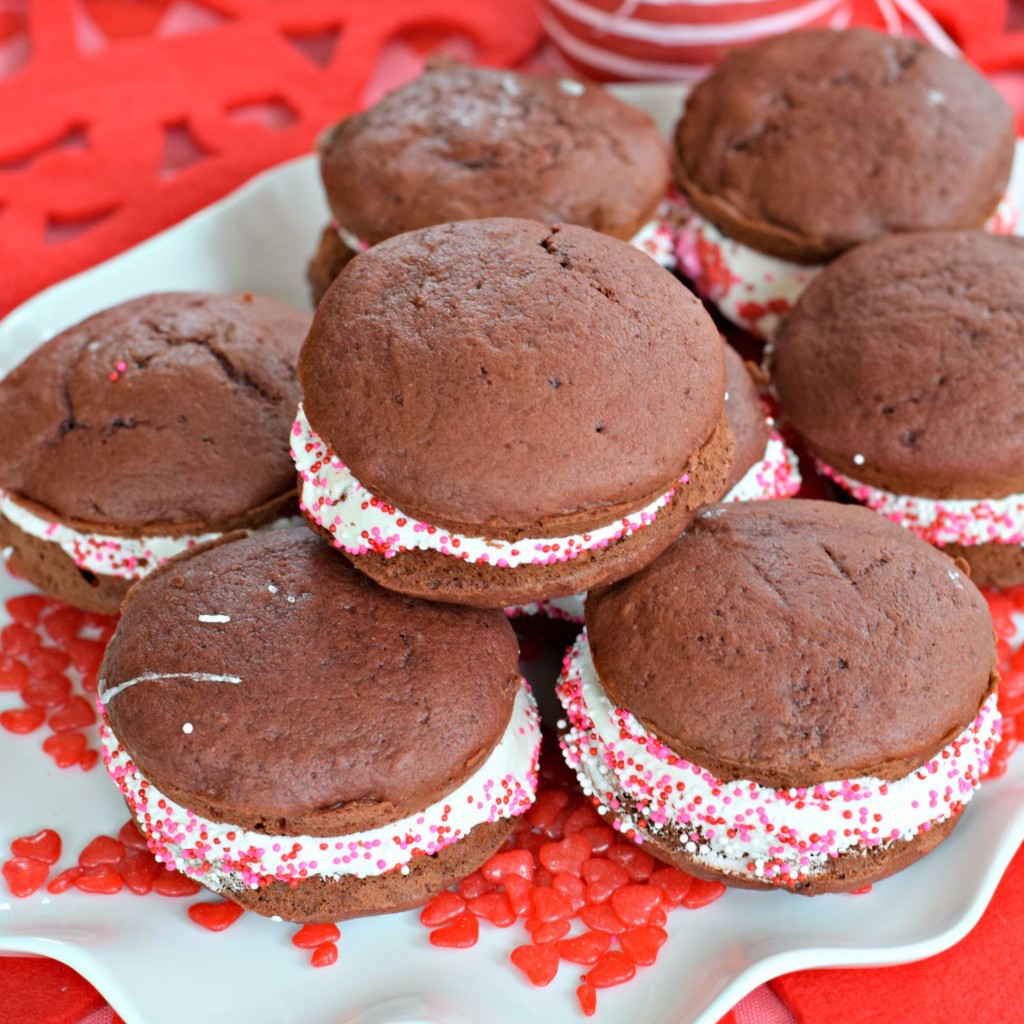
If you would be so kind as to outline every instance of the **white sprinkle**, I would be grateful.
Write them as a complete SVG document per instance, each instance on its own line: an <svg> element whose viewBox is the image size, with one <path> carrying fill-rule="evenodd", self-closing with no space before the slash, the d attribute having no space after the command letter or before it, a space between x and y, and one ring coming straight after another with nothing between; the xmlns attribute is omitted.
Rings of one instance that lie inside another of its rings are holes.
<svg viewBox="0 0 1024 1024"><path fill-rule="evenodd" d="M726 391L724 397L725 401L729 401L730 396L728 391Z"/></svg>
<svg viewBox="0 0 1024 1024"><path fill-rule="evenodd" d="M961 578L960 573L955 570L948 570L948 576L953 581L957 588L963 590L963 586L960 580Z"/></svg>
<svg viewBox="0 0 1024 1024"><path fill-rule="evenodd" d="M0 552L4 560L9 560L13 554L15 549L13 545L7 545Z"/></svg>
<svg viewBox="0 0 1024 1024"><path fill-rule="evenodd" d="M272 921L278 922L282 922L283 918L277 915L273 915L271 918Z"/></svg>
<svg viewBox="0 0 1024 1024"><path fill-rule="evenodd" d="M268 584L268 591L273 594L278 593L278 588L272 584Z"/></svg>
<svg viewBox="0 0 1024 1024"><path fill-rule="evenodd" d="M930 89L926 94L928 102L932 105L942 105L945 101L945 95L942 91L935 89Z"/></svg>
<svg viewBox="0 0 1024 1024"><path fill-rule="evenodd" d="M570 95L578 96L583 94L585 90L585 86L581 83L577 81L563 78L558 81L559 88L564 92Z"/></svg>
<svg viewBox="0 0 1024 1024"><path fill-rule="evenodd" d="M100 699L102 703L107 704L115 696L124 690L141 682L163 680L192 680L200 682L208 682L227 683L236 685L242 682L241 677L230 675L221 675L197 672L179 672L177 673L146 673L121 683L108 690L104 689L106 681L102 678L99 682Z"/></svg>
<svg viewBox="0 0 1024 1024"><path fill-rule="evenodd" d="M193 731L193 727L192 723L186 722L182 727L183 733L187 734L191 734Z"/></svg>
<svg viewBox="0 0 1024 1024"><path fill-rule="evenodd" d="M203 614L198 616L198 621L204 623L226 623L231 621L230 616L222 614Z"/></svg>
<svg viewBox="0 0 1024 1024"><path fill-rule="evenodd" d="M293 595L287 595L286 599L288 603L295 603L296 599Z"/></svg>
<svg viewBox="0 0 1024 1024"><path fill-rule="evenodd" d="M520 89L517 81L511 76L503 76L501 83L501 88L508 94L514 96L519 95Z"/></svg>
<svg viewBox="0 0 1024 1024"><path fill-rule="evenodd" d="M853 463L859 466L864 465L865 461L865 455L858 453L853 455Z"/></svg>

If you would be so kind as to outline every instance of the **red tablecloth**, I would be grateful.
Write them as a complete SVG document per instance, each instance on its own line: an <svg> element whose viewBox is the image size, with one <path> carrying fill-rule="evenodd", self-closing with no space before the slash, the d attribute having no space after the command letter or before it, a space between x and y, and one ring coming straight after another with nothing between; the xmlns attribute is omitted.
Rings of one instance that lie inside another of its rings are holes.
<svg viewBox="0 0 1024 1024"><path fill-rule="evenodd" d="M121 251L219 197L261 169L309 150L319 129L417 72L426 54L439 49L464 59L508 67L544 61L534 4L507 0L390 0L372 5L360 0L85 0L0 0L0 315L46 285ZM834 1024L880 1024L884 1021L987 1022L1023 1020L1016 974L1024 931L1024 853L1018 853L979 926L954 949L923 963L888 969L804 972L781 978L744 1000L731 1016L737 1024ZM0 958L0 1020L14 1024L108 1024L112 1014L100 995L70 969L47 959ZM1024 22L1016 8L1007 13L1003 0L931 0L928 4L974 62L986 69L1019 110L1024 109L1024 33L1004 31ZM857 0L857 20L882 21L873 0Z"/></svg>

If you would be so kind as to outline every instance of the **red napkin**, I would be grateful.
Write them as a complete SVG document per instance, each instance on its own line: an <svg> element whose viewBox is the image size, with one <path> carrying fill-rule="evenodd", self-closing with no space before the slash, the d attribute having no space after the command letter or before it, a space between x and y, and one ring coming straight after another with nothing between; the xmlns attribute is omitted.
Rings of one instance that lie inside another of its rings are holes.
<svg viewBox="0 0 1024 1024"><path fill-rule="evenodd" d="M770 984L801 1024L893 1024L897 1022L918 1022L922 1024L1004 1024L1024 1020L1020 966L1024 959L1024 847L1015 856L979 924L955 947L930 959L901 966L870 970L818 970L785 975Z"/></svg>
<svg viewBox="0 0 1024 1024"><path fill-rule="evenodd" d="M0 958L0 1019L6 1024L77 1024L87 1014L105 1005L103 997L71 968L58 962L42 958Z"/></svg>

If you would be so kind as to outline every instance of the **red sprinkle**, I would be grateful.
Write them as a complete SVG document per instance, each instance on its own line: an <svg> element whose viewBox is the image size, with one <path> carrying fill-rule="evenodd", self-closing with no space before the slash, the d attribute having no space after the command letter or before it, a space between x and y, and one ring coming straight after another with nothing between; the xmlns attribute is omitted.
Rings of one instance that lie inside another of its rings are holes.
<svg viewBox="0 0 1024 1024"><path fill-rule="evenodd" d="M44 751L52 756L60 768L68 768L79 763L85 751L87 742L85 736L79 732L73 731L53 735L44 740L42 746Z"/></svg>
<svg viewBox="0 0 1024 1024"><path fill-rule="evenodd" d="M97 894L111 895L120 892L124 883L117 869L109 864L99 864L93 867L83 868L81 872L73 881L74 886L83 892Z"/></svg>
<svg viewBox="0 0 1024 1024"><path fill-rule="evenodd" d="M570 903L573 914L578 913L586 903L585 886L581 879L572 874L560 872L554 876L552 883L553 889L561 893Z"/></svg>
<svg viewBox="0 0 1024 1024"><path fill-rule="evenodd" d="M21 837L14 840L11 845L12 854L16 858L26 857L38 860L48 865L55 864L60 857L62 846L61 838L57 832L51 829L44 829L31 836Z"/></svg>
<svg viewBox="0 0 1024 1024"><path fill-rule="evenodd" d="M610 899L611 907L622 922L631 927L642 927L648 923L652 912L659 907L662 901L661 891L653 886L645 885L628 885L614 892Z"/></svg>
<svg viewBox="0 0 1024 1024"><path fill-rule="evenodd" d="M636 845L623 843L612 847L607 854L608 860L622 867L632 881L644 882L649 878L655 866L654 858L647 852Z"/></svg>
<svg viewBox="0 0 1024 1024"><path fill-rule="evenodd" d="M607 860L592 858L583 865L582 874L586 884L586 899L589 904L601 904L607 902L613 893L629 883L629 876L623 867Z"/></svg>
<svg viewBox="0 0 1024 1024"><path fill-rule="evenodd" d="M38 624L41 615L47 604L47 599L41 595L33 594L27 594L8 599L5 603L5 607L12 620L23 625L34 627Z"/></svg>
<svg viewBox="0 0 1024 1024"><path fill-rule="evenodd" d="M523 924L536 945L545 945L555 943L569 933L571 925L568 919L560 919L553 921L543 921L536 917L528 917Z"/></svg>
<svg viewBox="0 0 1024 1024"><path fill-rule="evenodd" d="M119 842L128 849L139 851L148 851L148 846L145 837L142 835L133 819L129 819L121 828L117 837Z"/></svg>
<svg viewBox="0 0 1024 1024"><path fill-rule="evenodd" d="M605 988L615 986L631 980L636 975L636 966L623 952L616 950L610 950L601 957L585 976L585 981L595 988Z"/></svg>
<svg viewBox="0 0 1024 1024"><path fill-rule="evenodd" d="M693 877L674 867L661 867L654 871L649 878L649 883L659 889L662 893L664 904L669 907L675 907L680 905L692 886Z"/></svg>
<svg viewBox="0 0 1024 1024"><path fill-rule="evenodd" d="M32 676L21 689L21 697L27 705L49 709L61 708L67 703L71 693L71 682L66 676L59 674L48 674L41 677Z"/></svg>
<svg viewBox="0 0 1024 1024"><path fill-rule="evenodd" d="M333 942L325 942L313 950L310 962L313 967L318 968L329 966L335 963L338 958L338 946Z"/></svg>
<svg viewBox="0 0 1024 1024"><path fill-rule="evenodd" d="M25 655L39 647L42 643L39 635L30 627L18 622L14 622L0 629L0 651L9 655Z"/></svg>
<svg viewBox="0 0 1024 1024"><path fill-rule="evenodd" d="M19 691L27 682L29 678L29 672L27 666L20 661L5 655L0 655L0 691Z"/></svg>
<svg viewBox="0 0 1024 1024"><path fill-rule="evenodd" d="M118 870L128 889L136 895L147 895L153 888L153 884L163 870L162 866L150 852L146 851L134 853L123 860L118 866Z"/></svg>
<svg viewBox="0 0 1024 1024"><path fill-rule="evenodd" d="M38 890L45 882L49 873L49 865L44 861L31 857L14 857L4 862L0 869L12 895L19 898L28 897Z"/></svg>
<svg viewBox="0 0 1024 1024"><path fill-rule="evenodd" d="M522 945L514 949L510 956L511 962L526 974L529 979L535 986L542 987L548 985L553 980L557 973L559 964L559 956L557 950L551 946Z"/></svg>
<svg viewBox="0 0 1024 1024"><path fill-rule="evenodd" d="M428 927L433 928L448 923L466 909L466 901L460 896L450 890L443 890L430 899L421 912L420 917L421 923Z"/></svg>
<svg viewBox="0 0 1024 1024"><path fill-rule="evenodd" d="M589 931L569 939L564 939L558 943L558 950L561 958L571 962L583 965L592 965L608 950L611 942L611 935L601 932Z"/></svg>
<svg viewBox="0 0 1024 1024"><path fill-rule="evenodd" d="M534 877L534 864L532 855L526 850L518 849L509 851L500 852L491 857L481 870L482 876L492 883L501 883L508 875L516 875L528 881L532 881Z"/></svg>
<svg viewBox="0 0 1024 1024"><path fill-rule="evenodd" d="M550 842L541 847L539 854L540 863L548 870L553 873L565 872L577 876L581 875L584 863L591 857L592 851L591 845L583 836L576 834L557 842Z"/></svg>
<svg viewBox="0 0 1024 1024"><path fill-rule="evenodd" d="M49 720L49 726L53 731L58 733L88 727L96 721L96 714L92 705L86 698L79 695L72 695L65 706L52 714Z"/></svg>
<svg viewBox="0 0 1024 1024"><path fill-rule="evenodd" d="M477 943L479 936L479 930L478 919L468 911L463 911L448 924L431 932L429 938L430 943L435 946L447 948L468 948L473 946Z"/></svg>
<svg viewBox="0 0 1024 1024"><path fill-rule="evenodd" d="M162 872L158 874L153 883L152 890L160 895L173 898L192 896L199 892L201 888L199 884L181 873L164 867Z"/></svg>
<svg viewBox="0 0 1024 1024"><path fill-rule="evenodd" d="M458 893L463 899L469 900L494 890L498 887L478 872L474 872L462 880L458 886Z"/></svg>
<svg viewBox="0 0 1024 1024"><path fill-rule="evenodd" d="M36 730L45 721L46 715L45 709L40 707L26 707L6 710L0 713L0 726L10 732L18 734L26 734Z"/></svg>
<svg viewBox="0 0 1024 1024"><path fill-rule="evenodd" d="M102 864L116 865L124 860L126 851L119 841L106 835L99 835L89 842L79 855L78 859L79 865L86 869Z"/></svg>
<svg viewBox="0 0 1024 1024"><path fill-rule="evenodd" d="M683 899L682 905L690 909L697 909L708 905L724 895L726 888L722 883L694 878L689 891Z"/></svg>
<svg viewBox="0 0 1024 1024"><path fill-rule="evenodd" d="M47 891L53 894L59 894L64 892L71 888L77 878L82 874L83 869L76 865L58 874L47 886Z"/></svg>
<svg viewBox="0 0 1024 1024"><path fill-rule="evenodd" d="M306 949L315 949L323 944L337 942L340 938L340 931L335 923L328 922L319 924L313 923L303 925L293 937L292 942L296 947Z"/></svg>
<svg viewBox="0 0 1024 1024"><path fill-rule="evenodd" d="M596 989L590 984L584 983L576 989L577 998L584 1015L589 1016L593 1016L596 1012Z"/></svg>
<svg viewBox="0 0 1024 1024"><path fill-rule="evenodd" d="M503 928L511 926L515 921L517 916L511 905L507 894L502 892L491 892L480 895L469 901L469 910L474 914L487 920L496 927Z"/></svg>
<svg viewBox="0 0 1024 1024"><path fill-rule="evenodd" d="M85 623L86 617L82 611L69 605L60 605L44 616L42 624L47 635L56 643L63 646L67 646L75 639Z"/></svg>
<svg viewBox="0 0 1024 1024"><path fill-rule="evenodd" d="M188 909L188 916L193 922L210 931L219 932L228 928L240 918L243 912L243 908L237 904L227 901L219 902L202 902L191 905Z"/></svg>
<svg viewBox="0 0 1024 1024"><path fill-rule="evenodd" d="M534 887L532 882L516 875L510 875L505 878L504 885L507 896L508 895L511 907L518 916L525 916L529 914L532 908L532 902L531 895Z"/></svg>
<svg viewBox="0 0 1024 1024"><path fill-rule="evenodd" d="M644 927L621 934L618 940L622 949L632 962L638 965L645 966L655 963L659 949L667 940L668 936L666 931L660 927Z"/></svg>
<svg viewBox="0 0 1024 1024"><path fill-rule="evenodd" d="M567 920L573 916L573 907L567 898L560 892L550 888L535 887L531 895L531 900L534 914L541 922L548 923L558 920Z"/></svg>

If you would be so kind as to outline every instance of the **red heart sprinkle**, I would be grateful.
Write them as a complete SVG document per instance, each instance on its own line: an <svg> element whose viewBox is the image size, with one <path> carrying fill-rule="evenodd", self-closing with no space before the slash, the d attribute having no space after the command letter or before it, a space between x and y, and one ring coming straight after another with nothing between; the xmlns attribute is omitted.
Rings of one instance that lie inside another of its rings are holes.
<svg viewBox="0 0 1024 1024"><path fill-rule="evenodd" d="M78 609L67 605L62 605L46 614L43 620L43 627L48 636L55 642L63 646L67 645L76 637L86 621L86 615Z"/></svg>
<svg viewBox="0 0 1024 1024"><path fill-rule="evenodd" d="M49 721L50 728L55 732L63 732L75 729L88 727L96 721L96 715L92 705L86 698L78 695L73 695L62 709L53 713Z"/></svg>
<svg viewBox="0 0 1024 1024"><path fill-rule="evenodd" d="M49 865L43 861L30 857L14 857L4 862L1 870L11 894L20 898L28 897L39 889L46 881L49 871Z"/></svg>
<svg viewBox="0 0 1024 1024"><path fill-rule="evenodd" d="M667 940L668 936L666 931L659 927L645 927L623 933L618 938L621 948L633 963L644 966L650 965L655 963L659 949Z"/></svg>
<svg viewBox="0 0 1024 1024"><path fill-rule="evenodd" d="M517 875L507 875L504 880L504 887L513 911L519 916L524 916L530 913L532 906L531 894L533 889L533 883Z"/></svg>
<svg viewBox="0 0 1024 1024"><path fill-rule="evenodd" d="M555 943L567 935L571 928L570 920L562 919L546 922L536 917L528 917L523 924L536 945L547 945Z"/></svg>
<svg viewBox="0 0 1024 1024"><path fill-rule="evenodd" d="M146 851L135 853L126 857L118 866L118 870L128 890L137 895L147 895L153 888L153 884L163 870L162 866L150 852Z"/></svg>
<svg viewBox="0 0 1024 1024"><path fill-rule="evenodd" d="M542 830L552 824L569 802L569 796L565 791L558 789L542 790L537 796L533 805L524 816L525 820L536 829Z"/></svg>
<svg viewBox="0 0 1024 1024"><path fill-rule="evenodd" d="M47 604L47 599L41 595L33 594L25 594L6 600L5 607L12 620L27 626L34 626L38 624L41 615Z"/></svg>
<svg viewBox="0 0 1024 1024"><path fill-rule="evenodd" d="M578 913L586 903L585 892L585 886L581 879L575 876L561 871L553 877L552 888L564 895L571 905L574 914Z"/></svg>
<svg viewBox="0 0 1024 1024"><path fill-rule="evenodd" d="M696 909L706 906L724 895L726 888L724 884L718 882L699 879L694 879L690 889L682 901L683 905L690 909Z"/></svg>
<svg viewBox="0 0 1024 1024"><path fill-rule="evenodd" d="M590 984L585 983L576 988L576 995L582 1011L586 1017L593 1016L596 1012L596 989Z"/></svg>
<svg viewBox="0 0 1024 1024"><path fill-rule="evenodd" d="M340 931L336 924L330 922L317 924L306 924L293 936L292 943L297 947L305 949L314 949L324 944L336 942L340 939Z"/></svg>
<svg viewBox="0 0 1024 1024"><path fill-rule="evenodd" d="M541 848L547 844L548 840L543 834L532 832L521 832L516 837L516 847L522 851L526 851L530 853L535 866L537 862L537 856Z"/></svg>
<svg viewBox="0 0 1024 1024"><path fill-rule="evenodd" d="M33 651L41 645L41 640L38 634L31 628L18 622L14 622L0 629L0 651L9 655L23 655Z"/></svg>
<svg viewBox="0 0 1024 1024"><path fill-rule="evenodd" d="M60 857L62 844L59 834L51 829L44 829L31 836L17 838L12 842L11 847L12 854L17 858L29 857L40 861L48 865L55 864Z"/></svg>
<svg viewBox="0 0 1024 1024"><path fill-rule="evenodd" d="M593 806L588 803L574 809L563 825L563 834L568 837L582 832L584 829L596 827L603 825L602 819Z"/></svg>
<svg viewBox="0 0 1024 1024"><path fill-rule="evenodd" d="M528 881L532 881L534 877L534 863L532 854L523 848L494 854L483 866L481 872L484 878L493 883L502 883L506 877L513 875L520 877Z"/></svg>
<svg viewBox="0 0 1024 1024"><path fill-rule="evenodd" d="M98 671L105 651L105 646L97 641L75 638L68 642L67 649L71 663L80 673L94 673Z"/></svg>
<svg viewBox="0 0 1024 1024"><path fill-rule="evenodd" d="M652 911L647 922L649 926L664 928L667 924L667 915L664 906L659 906Z"/></svg>
<svg viewBox="0 0 1024 1024"><path fill-rule="evenodd" d="M83 771L88 771L92 769L98 760L98 751L94 749L87 749L82 755L78 763Z"/></svg>
<svg viewBox="0 0 1024 1024"><path fill-rule="evenodd" d="M526 974L529 979L535 986L542 987L547 985L556 977L559 961L558 953L553 946L522 945L514 949L510 955L511 962Z"/></svg>
<svg viewBox="0 0 1024 1024"><path fill-rule="evenodd" d="M544 923L567 919L573 916L573 907L564 894L553 889L539 887L535 887L531 895L531 899L534 915Z"/></svg>
<svg viewBox="0 0 1024 1024"><path fill-rule="evenodd" d="M117 870L109 864L100 864L89 868L83 868L81 873L73 881L74 886L80 890L87 893L111 895L120 892L123 887L123 881Z"/></svg>
<svg viewBox="0 0 1024 1024"><path fill-rule="evenodd" d="M29 678L28 668L23 662L4 655L0 655L0 691L19 691L27 682Z"/></svg>
<svg viewBox="0 0 1024 1024"><path fill-rule="evenodd" d="M220 902L202 902L191 905L188 909L188 916L193 922L210 931L219 932L228 928L240 918L243 912L243 908L237 904L227 901Z"/></svg>
<svg viewBox="0 0 1024 1024"><path fill-rule="evenodd" d="M37 678L43 678L52 675L61 675L67 670L71 663L70 655L59 649L48 647L37 649L28 656L30 674Z"/></svg>
<svg viewBox="0 0 1024 1024"><path fill-rule="evenodd" d="M130 818L121 828L117 837L119 842L128 849L139 851L148 851L148 846L145 838L139 830L134 820Z"/></svg>
<svg viewBox="0 0 1024 1024"><path fill-rule="evenodd" d="M331 942L327 942L315 948L311 956L311 965L317 968L329 966L335 963L338 958L338 949L335 943Z"/></svg>
<svg viewBox="0 0 1024 1024"><path fill-rule="evenodd" d="M119 841L106 835L99 835L89 842L79 855L78 862L84 868L89 868L102 864L118 865L125 857L125 849Z"/></svg>
<svg viewBox="0 0 1024 1024"><path fill-rule="evenodd" d="M172 898L186 897L194 895L200 891L201 887L198 883L180 872L164 867L162 873L158 874L153 883L153 891L160 895Z"/></svg>
<svg viewBox="0 0 1024 1024"><path fill-rule="evenodd" d="M621 866L626 872L631 880L637 882L647 881L655 867L655 860L650 854L631 843L619 843L607 852L608 860Z"/></svg>
<svg viewBox="0 0 1024 1024"><path fill-rule="evenodd" d="M85 673L81 680L81 685L84 691L91 694L96 694L98 689L98 681L96 673Z"/></svg>
<svg viewBox="0 0 1024 1024"><path fill-rule="evenodd" d="M592 849L587 839L577 833L560 841L545 844L539 851L539 859L544 868L554 873L565 872L576 876L580 876L584 863L592 856Z"/></svg>
<svg viewBox="0 0 1024 1024"><path fill-rule="evenodd" d="M508 895L502 892L492 892L483 894L469 901L469 910L477 916L484 918L496 927L503 928L511 925L515 922L517 914L512 909Z"/></svg>
<svg viewBox="0 0 1024 1024"><path fill-rule="evenodd" d="M597 825L585 828L579 833L590 842L594 855L604 854L615 845L618 839L618 833L608 825Z"/></svg>
<svg viewBox="0 0 1024 1024"><path fill-rule="evenodd" d="M27 708L17 708L0 712L0 726L10 732L18 734L26 734L36 730L46 719L46 710L40 707L29 707Z"/></svg>
<svg viewBox="0 0 1024 1024"><path fill-rule="evenodd" d="M458 893L463 899L468 900L495 890L496 886L479 872L475 872L461 880L458 886Z"/></svg>
<svg viewBox="0 0 1024 1024"><path fill-rule="evenodd" d="M614 892L609 900L612 908L623 923L632 927L641 927L647 924L653 910L661 905L662 899L661 891L653 886L645 885L628 885Z"/></svg>
<svg viewBox="0 0 1024 1024"><path fill-rule="evenodd" d="M558 951L561 958L574 963L585 965L590 965L595 963L603 953L607 951L611 942L611 937L608 933L588 931L569 939L564 939L558 943Z"/></svg>
<svg viewBox="0 0 1024 1024"><path fill-rule="evenodd" d="M78 763L85 751L87 743L85 736L81 733L72 731L53 735L47 738L42 745L44 751L53 757L60 768L68 768Z"/></svg>
<svg viewBox="0 0 1024 1024"><path fill-rule="evenodd" d="M603 955L585 976L585 981L595 988L606 988L621 984L632 979L636 973L636 966L622 951L612 950Z"/></svg>
<svg viewBox="0 0 1024 1024"><path fill-rule="evenodd" d="M649 879L649 884L655 886L662 892L664 904L669 907L675 907L681 904L690 889L693 882L693 877L674 867L662 867L652 873Z"/></svg>
<svg viewBox="0 0 1024 1024"><path fill-rule="evenodd" d="M611 907L606 904L590 905L583 908L580 915L585 925L592 930L603 932L613 935L620 935L628 929L622 922Z"/></svg>
<svg viewBox="0 0 1024 1024"><path fill-rule="evenodd" d="M443 890L431 898L421 911L420 918L421 923L430 928L436 927L448 923L466 909L466 901L456 893L449 890Z"/></svg>
<svg viewBox="0 0 1024 1024"><path fill-rule="evenodd" d="M435 946L447 948L468 948L473 946L477 943L479 935L478 919L471 913L464 911L448 924L431 932L429 936L430 943Z"/></svg>
<svg viewBox="0 0 1024 1024"><path fill-rule="evenodd" d="M59 894L64 892L71 888L75 881L82 873L83 869L76 865L67 869L59 874L47 885L47 891L53 894Z"/></svg>
<svg viewBox="0 0 1024 1024"><path fill-rule="evenodd" d="M586 889L586 899L589 904L599 904L607 902L615 891L628 884L629 876L623 868L616 864L604 859L591 858L582 867L583 878L587 884Z"/></svg>
<svg viewBox="0 0 1024 1024"><path fill-rule="evenodd" d="M21 696L27 705L50 709L62 707L66 704L71 693L71 683L64 675L51 674L40 677L31 677L21 689Z"/></svg>

